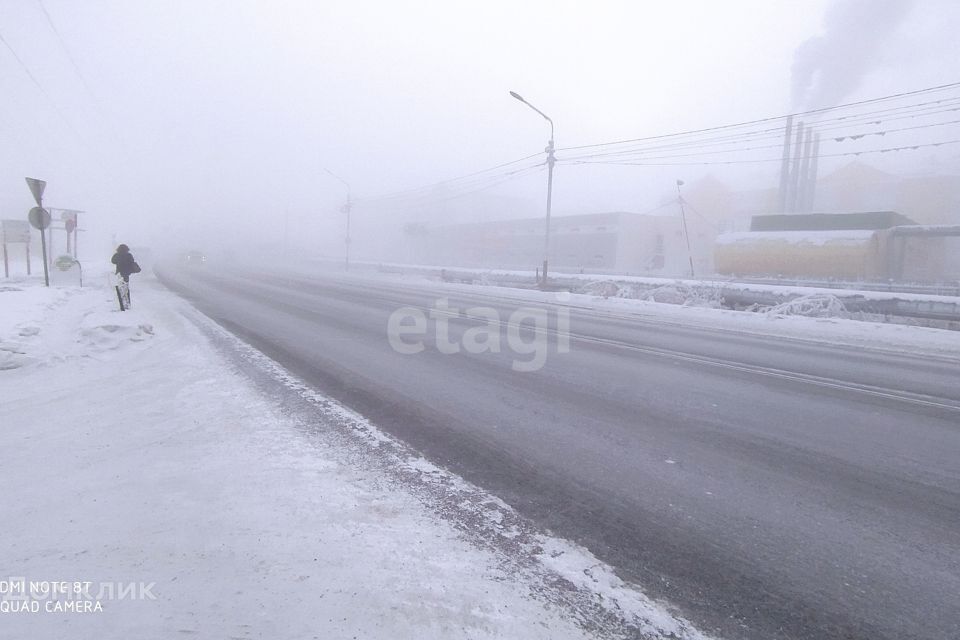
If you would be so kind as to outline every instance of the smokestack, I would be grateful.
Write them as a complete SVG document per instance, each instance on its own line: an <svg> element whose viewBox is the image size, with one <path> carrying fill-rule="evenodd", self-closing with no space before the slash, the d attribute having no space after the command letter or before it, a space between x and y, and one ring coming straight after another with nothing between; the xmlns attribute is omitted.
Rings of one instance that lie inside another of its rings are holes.
<svg viewBox="0 0 960 640"><path fill-rule="evenodd" d="M793 124L793 115L787 117L784 136L782 161L780 175L778 212L785 213L787 208L789 184L790 172L790 162L791 136Z"/></svg>
<svg viewBox="0 0 960 640"><path fill-rule="evenodd" d="M802 121L797 124L796 135L794 145L794 154L790 176L789 193L787 201L787 210L784 212L796 212L798 203L799 169L801 160L802 144L804 132L804 124Z"/></svg>
<svg viewBox="0 0 960 640"><path fill-rule="evenodd" d="M807 212L807 200L808 194L810 161L812 153L812 144L813 132L811 127L806 127L804 134L803 151L802 160L800 166L799 185L797 190L795 211L800 212Z"/></svg>
<svg viewBox="0 0 960 640"><path fill-rule="evenodd" d="M818 161L820 142L820 134L815 132L813 140L813 148L810 157L810 163L806 185L806 192L804 200L805 205L804 211L808 213L814 211L814 203L818 171Z"/></svg>

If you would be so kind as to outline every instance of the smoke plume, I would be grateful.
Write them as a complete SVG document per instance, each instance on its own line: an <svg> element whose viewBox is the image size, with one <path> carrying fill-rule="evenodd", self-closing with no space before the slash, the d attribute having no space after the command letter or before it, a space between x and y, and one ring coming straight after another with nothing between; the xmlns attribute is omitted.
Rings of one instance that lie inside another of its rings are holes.
<svg viewBox="0 0 960 640"><path fill-rule="evenodd" d="M829 8L824 16L823 33L802 43L795 52L792 70L792 93L794 106L802 109L827 107L839 104L843 98L855 90L866 74L877 65L878 58L913 6L915 0L836 0Z"/></svg>

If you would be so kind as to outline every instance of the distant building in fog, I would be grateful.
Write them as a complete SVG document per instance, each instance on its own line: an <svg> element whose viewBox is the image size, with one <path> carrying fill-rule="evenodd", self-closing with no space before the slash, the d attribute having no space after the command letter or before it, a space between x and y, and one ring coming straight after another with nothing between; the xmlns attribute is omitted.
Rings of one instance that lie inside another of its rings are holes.
<svg viewBox="0 0 960 640"><path fill-rule="evenodd" d="M960 278L960 225L918 225L911 219L892 211L824 214L782 214L754 216L750 231L725 234L718 237L715 258L717 271L725 276L782 277L804 279L832 279L848 281L896 281L942 283Z"/></svg>
<svg viewBox="0 0 960 640"><path fill-rule="evenodd" d="M679 214L672 216L642 215L625 211L552 217L550 267L566 271L603 272L641 274L682 275L689 272L687 247ZM411 261L424 264L532 270L542 264L544 243L544 217L433 227L419 226L411 228L407 236ZM688 215L688 227L695 268L702 273L712 271L712 250L715 230L708 231L702 221Z"/></svg>
<svg viewBox="0 0 960 640"><path fill-rule="evenodd" d="M681 276L690 274L688 251L676 200L671 193L659 209L669 215L637 214L623 211L556 217L552 219L551 266L561 271ZM529 270L539 267L543 261L544 218L536 218L439 225L412 223L404 225L403 246L392 246L382 253L398 260L423 264ZM919 224L960 224L960 176L899 177L879 170L856 160L830 172L821 172L813 196L813 211L826 214L872 211L896 211ZM730 234L749 233L753 218L778 211L778 191L775 186L735 191L715 177L708 176L688 183L682 190L696 276L715 274L716 237L726 236L718 251L725 255L720 273L735 273L749 265L730 265ZM846 276L861 278L893 273L903 276L929 280L937 274L956 274L956 238L897 240L905 249L904 268L893 269L885 262L882 268L841 269ZM484 215L474 211L461 217L478 219L519 207L491 206L484 209ZM797 263L813 267L808 254L798 254ZM926 267L918 263L923 256L930 258ZM432 218L439 219L444 212L440 209ZM749 264L752 273L761 265ZM831 267L826 263L819 265L824 271ZM829 244L839 246L839 238ZM804 215L787 212L786 216Z"/></svg>

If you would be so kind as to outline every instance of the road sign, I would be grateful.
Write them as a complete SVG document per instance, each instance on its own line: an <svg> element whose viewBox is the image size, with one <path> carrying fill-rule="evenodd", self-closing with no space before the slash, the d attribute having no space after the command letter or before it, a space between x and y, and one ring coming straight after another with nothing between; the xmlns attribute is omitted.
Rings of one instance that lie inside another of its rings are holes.
<svg viewBox="0 0 960 640"><path fill-rule="evenodd" d="M76 220L72 219L65 221L65 228L68 233L72 233L76 228Z"/></svg>
<svg viewBox="0 0 960 640"><path fill-rule="evenodd" d="M30 223L24 220L2 220L0 223L2 230L3 239L4 243L30 243Z"/></svg>
<svg viewBox="0 0 960 640"><path fill-rule="evenodd" d="M70 270L73 266L75 262L74 258L70 255L65 254L58 257L55 262L55 266L60 270L65 272Z"/></svg>
<svg viewBox="0 0 960 640"><path fill-rule="evenodd" d="M25 179L32 194L38 206L42 206L42 196L46 186L46 181L27 177Z"/></svg>
<svg viewBox="0 0 960 640"><path fill-rule="evenodd" d="M31 209L28 215L29 223L35 228L39 230L43 230L50 226L51 218L50 213L38 206Z"/></svg>

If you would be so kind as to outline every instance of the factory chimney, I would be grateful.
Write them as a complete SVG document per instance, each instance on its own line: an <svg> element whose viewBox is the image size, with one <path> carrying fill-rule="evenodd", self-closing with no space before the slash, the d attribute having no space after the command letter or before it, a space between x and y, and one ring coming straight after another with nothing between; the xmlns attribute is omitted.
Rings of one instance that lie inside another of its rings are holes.
<svg viewBox="0 0 960 640"><path fill-rule="evenodd" d="M820 136L810 127L801 122L797 124L794 136L793 116L788 116L785 126L778 198L778 208L780 213L795 213L812 212L816 189Z"/></svg>

